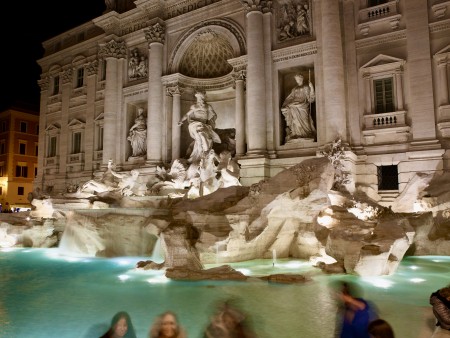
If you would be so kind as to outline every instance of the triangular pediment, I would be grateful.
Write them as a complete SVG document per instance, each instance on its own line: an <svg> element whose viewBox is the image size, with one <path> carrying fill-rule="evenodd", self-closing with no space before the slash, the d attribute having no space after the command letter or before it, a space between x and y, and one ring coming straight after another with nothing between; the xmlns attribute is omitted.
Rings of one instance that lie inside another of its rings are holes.
<svg viewBox="0 0 450 338"><path fill-rule="evenodd" d="M436 56L441 55L449 54L450 52L450 45L447 46L439 51L435 54Z"/></svg>
<svg viewBox="0 0 450 338"><path fill-rule="evenodd" d="M50 125L46 127L45 131L47 132L54 131L58 131L60 130L60 126L56 124L50 124Z"/></svg>
<svg viewBox="0 0 450 338"><path fill-rule="evenodd" d="M68 126L71 127L84 127L85 123L84 122L77 119L73 119L69 122Z"/></svg>
<svg viewBox="0 0 450 338"><path fill-rule="evenodd" d="M400 63L404 63L404 61L405 60L394 57L382 54L379 54L379 55L375 57L361 67L361 69L368 68L376 67L391 64Z"/></svg>
<svg viewBox="0 0 450 338"><path fill-rule="evenodd" d="M101 113L96 117L94 121L97 121L95 122L99 121L104 120L104 114L103 112Z"/></svg>

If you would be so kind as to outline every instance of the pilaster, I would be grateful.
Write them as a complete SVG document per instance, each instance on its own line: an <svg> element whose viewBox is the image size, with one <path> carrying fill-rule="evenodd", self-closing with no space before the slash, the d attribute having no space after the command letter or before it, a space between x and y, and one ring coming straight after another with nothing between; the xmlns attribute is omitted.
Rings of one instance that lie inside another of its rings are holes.
<svg viewBox="0 0 450 338"><path fill-rule="evenodd" d="M104 95L104 129L103 152L102 166L105 167L111 158L117 164L117 156L116 152L117 144L117 132L116 128L117 122L117 116L119 113L119 102L118 98L121 94L118 90L122 88L118 84L123 82L119 71L119 59L125 59L127 54L126 47L124 42L112 39L104 45L100 46L99 57L106 59L106 75Z"/></svg>
<svg viewBox="0 0 450 338"><path fill-rule="evenodd" d="M145 30L145 36L148 42L149 50L149 67L148 90L148 96L147 149L147 163L152 164L159 164L162 160L162 141L164 124L163 107L163 85L161 80L163 59L163 46L165 38L165 27L163 22L159 20Z"/></svg>

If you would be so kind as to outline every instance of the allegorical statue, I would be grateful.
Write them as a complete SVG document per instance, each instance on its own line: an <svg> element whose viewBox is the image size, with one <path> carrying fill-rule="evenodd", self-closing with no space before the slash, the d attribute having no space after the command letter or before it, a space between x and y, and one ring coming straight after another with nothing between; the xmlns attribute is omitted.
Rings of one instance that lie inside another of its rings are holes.
<svg viewBox="0 0 450 338"><path fill-rule="evenodd" d="M129 135L126 139L130 141L132 149L132 157L139 157L146 156L147 150L147 126L146 119L144 115L144 108L138 108L137 116L133 125L129 131Z"/></svg>
<svg viewBox="0 0 450 338"><path fill-rule="evenodd" d="M217 143L221 143L220 137L218 135L214 130L215 126L215 122L217 115L211 105L205 102L205 94L201 92L197 91L195 95L197 102L191 106L189 110L178 123L180 127L187 119L188 123L188 128L190 136L194 139L194 144L188 162L193 163L199 163L201 159L205 157L212 148L214 142Z"/></svg>
<svg viewBox="0 0 450 338"><path fill-rule="evenodd" d="M316 131L313 120L311 116L310 105L315 99L315 93L313 85L310 81L308 85L303 84L304 78L301 74L296 74L295 77L297 84L292 90L285 100L282 106L281 111L285 118L287 127L286 130L286 143L293 139L298 139L302 138L311 139L315 139L316 135Z"/></svg>

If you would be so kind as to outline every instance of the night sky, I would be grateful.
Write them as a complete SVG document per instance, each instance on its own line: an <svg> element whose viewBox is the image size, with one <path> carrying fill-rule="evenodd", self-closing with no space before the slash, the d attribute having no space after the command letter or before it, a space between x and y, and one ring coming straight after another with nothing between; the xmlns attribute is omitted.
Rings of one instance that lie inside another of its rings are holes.
<svg viewBox="0 0 450 338"><path fill-rule="evenodd" d="M40 77L41 70L37 62L43 55L42 42L101 15L106 8L103 0L39 0L37 1L2 1L2 20L0 20L0 31L3 38L0 56L1 66L2 86L0 96L0 111L14 105L39 111L40 89L37 83Z"/></svg>

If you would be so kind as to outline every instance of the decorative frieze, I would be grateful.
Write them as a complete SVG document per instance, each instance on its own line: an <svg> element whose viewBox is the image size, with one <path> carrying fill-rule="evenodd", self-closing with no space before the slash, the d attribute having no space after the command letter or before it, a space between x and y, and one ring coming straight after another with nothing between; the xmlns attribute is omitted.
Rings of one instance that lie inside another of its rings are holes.
<svg viewBox="0 0 450 338"><path fill-rule="evenodd" d="M371 47L378 45L397 42L401 40L406 40L406 30L401 30L403 31L399 31L376 36L368 38L361 39L356 41L356 48L360 48Z"/></svg>
<svg viewBox="0 0 450 338"><path fill-rule="evenodd" d="M100 48L98 54L99 58L106 58L111 57L120 59L121 58L126 58L127 52L126 46L125 42L121 41L115 41L114 39L101 46L100 44Z"/></svg>
<svg viewBox="0 0 450 338"><path fill-rule="evenodd" d="M166 14L165 18L170 19L177 16L185 14L203 7L222 1L223 0L185 0L181 1L178 1L173 5L166 7Z"/></svg>
<svg viewBox="0 0 450 338"><path fill-rule="evenodd" d="M272 54L273 61L274 63L286 61L299 58L304 56L317 54L317 46L315 41L308 43L294 46L273 51Z"/></svg>
<svg viewBox="0 0 450 338"><path fill-rule="evenodd" d="M165 25L158 22L153 25L148 27L148 29L144 30L145 36L149 44L154 42L158 42L162 44L164 44L165 38Z"/></svg>

